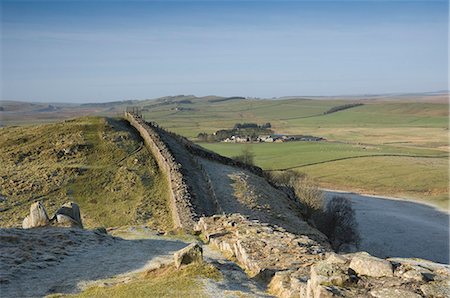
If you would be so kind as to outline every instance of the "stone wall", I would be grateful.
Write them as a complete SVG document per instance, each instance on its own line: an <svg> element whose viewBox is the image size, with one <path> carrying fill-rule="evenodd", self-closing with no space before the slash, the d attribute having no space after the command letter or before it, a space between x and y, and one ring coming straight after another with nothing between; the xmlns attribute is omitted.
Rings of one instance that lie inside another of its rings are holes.
<svg viewBox="0 0 450 298"><path fill-rule="evenodd" d="M187 184L181 172L181 165L177 163L170 150L161 139L157 130L157 126L154 124L148 124L141 118L129 113L125 113L125 119L134 127L135 127L143 139L147 147L155 158L160 169L164 172L170 187L170 203L174 225L178 227L190 229L193 227L194 223L198 217L192 205L192 198Z"/></svg>
<svg viewBox="0 0 450 298"><path fill-rule="evenodd" d="M222 213L217 204L213 187L212 187L209 175L203 170L201 164L195 161L199 158L202 158L218 162L222 164L241 168L259 176L263 176L263 170L256 166L250 165L225 157L201 147L181 136L164 129L154 122L147 122L137 115L131 113L125 112L125 119L134 127L135 127L143 139L147 147L154 156L159 166L165 174L170 185L171 207L175 226L185 228L191 229L201 214L207 214ZM191 165L184 164L174 156L190 161ZM189 172L189 168L194 165L194 171ZM171 147L177 147L175 155ZM184 156L180 156L180 148L181 146ZM204 188L199 190L198 184ZM185 157L189 154L189 158Z"/></svg>
<svg viewBox="0 0 450 298"><path fill-rule="evenodd" d="M154 126L160 134L167 134L178 141L178 142L184 146L184 148L192 154L203 158L218 162L227 165L241 168L251 172L259 176L263 176L263 170L259 167L240 162L233 159L218 154L214 152L201 147L192 142L184 137L169 131L165 130L154 123L149 124Z"/></svg>

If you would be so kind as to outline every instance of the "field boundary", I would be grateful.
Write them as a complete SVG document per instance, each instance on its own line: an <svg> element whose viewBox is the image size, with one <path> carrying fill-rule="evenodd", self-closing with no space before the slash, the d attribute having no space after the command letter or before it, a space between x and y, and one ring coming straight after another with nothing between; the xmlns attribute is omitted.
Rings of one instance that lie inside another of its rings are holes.
<svg viewBox="0 0 450 298"><path fill-rule="evenodd" d="M344 160L361 158L368 157L402 157L423 158L448 158L448 155L444 156L438 155L418 155L398 154L377 154L373 155L363 155L347 157L338 158L330 160L315 162L307 164L302 165L298 165L284 168L272 169L267 169L264 171L281 171L290 170L303 167L332 162Z"/></svg>
<svg viewBox="0 0 450 298"><path fill-rule="evenodd" d="M172 213L172 217L175 227L180 228L192 228L194 224L194 219L198 217L193 208L191 201L191 196L188 191L188 187L181 172L180 166L175 159L172 153L159 136L158 132L149 125L141 118L125 111L125 119L134 127L135 127L143 139L146 146L155 158L159 167L162 171L168 182L170 190L170 206Z"/></svg>

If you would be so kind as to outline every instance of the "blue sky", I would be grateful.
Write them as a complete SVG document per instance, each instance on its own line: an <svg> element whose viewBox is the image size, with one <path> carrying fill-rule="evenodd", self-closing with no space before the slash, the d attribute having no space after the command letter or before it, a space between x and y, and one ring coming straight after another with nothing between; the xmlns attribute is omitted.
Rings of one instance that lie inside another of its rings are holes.
<svg viewBox="0 0 450 298"><path fill-rule="evenodd" d="M2 100L84 102L150 98L180 94L270 97L297 95L328 95L431 91L448 89L448 1L184 1L12 1L0 0L2 5L2 31L1 38Z"/></svg>

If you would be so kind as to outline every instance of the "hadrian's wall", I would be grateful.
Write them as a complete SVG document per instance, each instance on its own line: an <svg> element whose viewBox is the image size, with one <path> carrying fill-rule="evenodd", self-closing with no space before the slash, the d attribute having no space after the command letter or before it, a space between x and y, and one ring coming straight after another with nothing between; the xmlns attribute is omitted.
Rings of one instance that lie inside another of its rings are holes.
<svg viewBox="0 0 450 298"><path fill-rule="evenodd" d="M189 188L181 172L181 166L175 159L170 150L161 139L156 129L156 126L147 124L143 119L132 114L125 112L125 119L134 127L135 127L143 139L147 147L155 158L160 168L164 173L167 179L170 189L170 204L172 211L173 222L176 227L181 227L191 229L193 226L195 221L198 217L192 205L192 199L188 189Z"/></svg>
<svg viewBox="0 0 450 298"><path fill-rule="evenodd" d="M176 139L179 143L183 145L186 150L195 155L200 157L221 163L227 165L241 168L249 171L259 176L263 176L263 170L259 167L240 162L231 158L229 158L208 150L197 145L186 138L177 134L167 131L160 127L154 124L158 132L170 135L172 138Z"/></svg>
<svg viewBox="0 0 450 298"><path fill-rule="evenodd" d="M159 166L167 173L167 178L170 184L171 192L171 206L175 225L181 227L192 228L194 221L198 220L198 216L205 213L202 204L197 197L193 197L192 186L188 182L190 177L184 176L195 174L184 173L181 162L174 157L177 155L172 152L169 144L174 141L186 150L186 154L193 155L191 159L201 173L201 177L197 177L206 188L204 189L208 194L206 200L212 201L216 208L216 213L221 213L220 207L216 200L209 176L198 162L195 162L197 158L202 158L217 162L226 165L241 168L259 176L264 176L263 170L256 166L246 164L205 149L197 145L184 137L171 132L164 129L154 122L147 122L137 115L130 113L125 113L125 117L138 131L144 140L152 154L155 156ZM291 190L274 184L269 179L268 181L273 187L282 190L296 205L300 204Z"/></svg>

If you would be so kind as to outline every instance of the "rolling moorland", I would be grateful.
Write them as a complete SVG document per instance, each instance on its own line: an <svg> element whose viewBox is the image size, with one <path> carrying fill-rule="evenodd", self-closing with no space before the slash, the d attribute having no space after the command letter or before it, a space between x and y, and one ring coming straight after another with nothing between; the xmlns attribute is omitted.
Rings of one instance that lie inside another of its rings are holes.
<svg viewBox="0 0 450 298"><path fill-rule="evenodd" d="M259 123L270 122L275 133L312 135L326 138L327 142L301 142L252 144L198 143L203 147L229 157L236 156L247 146L254 153L255 164L266 170L280 170L291 169L306 173L315 179L319 185L325 188L422 200L447 209L448 191L448 135L449 117L448 94L444 92L429 94L387 95L386 96L286 98L266 100L237 97L224 98L215 96L199 97L182 95L151 100L74 105L23 104L15 102L3 102L4 110L1 118L3 125L40 123L80 115L119 115L128 105L142 108L144 118L195 141L200 132L212 133L218 130L231 128L236 123L250 122ZM363 105L327 114L330 109L350 103L363 103Z"/></svg>

